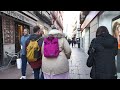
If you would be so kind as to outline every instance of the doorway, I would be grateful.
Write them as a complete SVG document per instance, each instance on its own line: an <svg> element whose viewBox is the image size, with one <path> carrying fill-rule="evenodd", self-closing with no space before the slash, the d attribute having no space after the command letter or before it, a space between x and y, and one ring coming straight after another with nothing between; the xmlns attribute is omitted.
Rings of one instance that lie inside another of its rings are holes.
<svg viewBox="0 0 120 90"><path fill-rule="evenodd" d="M18 22L15 22L15 53L17 53L21 50L20 41L23 34L23 32L24 28L28 28L30 30L29 26L23 24ZM29 30L29 32L30 32L30 31Z"/></svg>
<svg viewBox="0 0 120 90"><path fill-rule="evenodd" d="M23 25L18 23L15 23L15 53L18 53L20 50L21 49L20 44L20 39L23 33Z"/></svg>
<svg viewBox="0 0 120 90"><path fill-rule="evenodd" d="M2 17L0 15L0 66L2 66L3 58L3 40L2 27Z"/></svg>

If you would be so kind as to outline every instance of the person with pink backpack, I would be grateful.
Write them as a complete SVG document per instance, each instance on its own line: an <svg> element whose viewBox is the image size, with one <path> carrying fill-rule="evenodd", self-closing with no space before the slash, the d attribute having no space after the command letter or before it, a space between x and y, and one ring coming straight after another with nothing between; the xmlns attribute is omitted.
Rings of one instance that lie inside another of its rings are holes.
<svg viewBox="0 0 120 90"><path fill-rule="evenodd" d="M44 79L68 79L69 77L69 63L68 59L70 59L71 54L71 50L68 42L64 37L62 32L56 29L52 29L52 31L51 29L47 37L45 38L44 39L42 47L42 71L44 75Z"/></svg>

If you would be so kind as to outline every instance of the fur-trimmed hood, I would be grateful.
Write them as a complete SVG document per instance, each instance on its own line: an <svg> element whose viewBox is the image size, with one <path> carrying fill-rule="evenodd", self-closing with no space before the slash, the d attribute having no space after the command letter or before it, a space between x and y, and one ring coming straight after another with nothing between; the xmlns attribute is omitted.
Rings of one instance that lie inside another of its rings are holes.
<svg viewBox="0 0 120 90"><path fill-rule="evenodd" d="M64 33L63 35L62 31L55 29L53 29L49 31L48 36L52 36L51 35L58 38L63 38L64 37Z"/></svg>

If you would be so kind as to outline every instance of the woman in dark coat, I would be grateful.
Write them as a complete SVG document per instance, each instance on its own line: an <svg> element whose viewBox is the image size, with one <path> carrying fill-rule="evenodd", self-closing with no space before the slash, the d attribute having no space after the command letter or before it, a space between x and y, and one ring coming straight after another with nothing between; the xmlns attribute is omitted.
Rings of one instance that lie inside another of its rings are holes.
<svg viewBox="0 0 120 90"><path fill-rule="evenodd" d="M89 56L93 46L94 50L95 48L94 54L95 52L94 59L94 60L90 74L90 77L93 79L115 79L116 74L117 72L115 62L115 56L117 55L118 49L118 44L117 39L110 35L107 28L104 26L100 26L97 30L96 34L96 38L93 39L91 43L90 47L88 51L88 54Z"/></svg>

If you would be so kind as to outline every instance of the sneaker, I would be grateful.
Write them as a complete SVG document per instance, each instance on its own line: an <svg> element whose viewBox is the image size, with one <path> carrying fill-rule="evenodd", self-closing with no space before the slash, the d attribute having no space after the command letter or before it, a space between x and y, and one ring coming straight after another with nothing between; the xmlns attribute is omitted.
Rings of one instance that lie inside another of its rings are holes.
<svg viewBox="0 0 120 90"><path fill-rule="evenodd" d="M26 79L26 76L21 76L20 80L21 79Z"/></svg>

